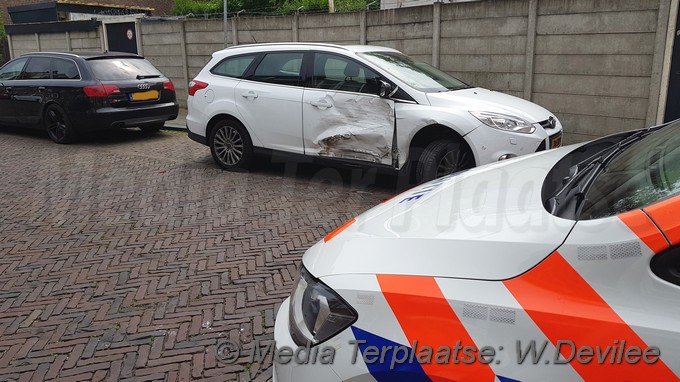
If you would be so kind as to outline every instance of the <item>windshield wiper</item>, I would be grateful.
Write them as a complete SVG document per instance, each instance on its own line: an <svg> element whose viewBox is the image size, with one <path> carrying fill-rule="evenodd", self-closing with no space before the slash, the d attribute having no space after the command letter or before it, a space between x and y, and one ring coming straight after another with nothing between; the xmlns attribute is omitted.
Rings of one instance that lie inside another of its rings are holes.
<svg viewBox="0 0 680 382"><path fill-rule="evenodd" d="M154 78L158 78L162 75L156 74L148 74L146 75L137 75L136 78L138 80L143 79Z"/></svg>
<svg viewBox="0 0 680 382"><path fill-rule="evenodd" d="M619 154L632 144L642 139L657 129L657 127L638 131L619 142L601 151L587 159L573 166L569 170L569 176L563 179L563 185L548 201L551 214L563 217L577 219L580 209L587 193L599 174L607 169L608 164Z"/></svg>

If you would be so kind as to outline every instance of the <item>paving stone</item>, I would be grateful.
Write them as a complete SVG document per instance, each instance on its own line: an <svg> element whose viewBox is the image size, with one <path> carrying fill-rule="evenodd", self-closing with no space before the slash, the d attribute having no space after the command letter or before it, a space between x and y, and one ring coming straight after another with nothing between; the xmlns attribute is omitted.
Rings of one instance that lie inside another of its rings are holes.
<svg viewBox="0 0 680 382"><path fill-rule="evenodd" d="M395 194L392 177L350 185L353 171L330 169L312 165L270 164L262 159L253 172L224 172L214 165L208 148L189 140L185 133L164 131L149 137L134 129L104 132L70 145L55 145L42 133L0 127L0 342L0 380L188 380L198 378L229 380L271 380L271 362L248 366L248 357L241 357L235 365L225 365L215 358L218 347L229 338L237 343L272 339L275 311L292 288L303 252L335 227ZM337 183L338 173L347 183Z"/></svg>

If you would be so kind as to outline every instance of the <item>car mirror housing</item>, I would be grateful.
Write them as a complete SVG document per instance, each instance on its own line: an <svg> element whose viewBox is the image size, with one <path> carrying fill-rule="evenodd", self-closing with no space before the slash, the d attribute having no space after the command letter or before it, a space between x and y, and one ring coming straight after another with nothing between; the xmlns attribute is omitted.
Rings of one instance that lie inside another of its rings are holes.
<svg viewBox="0 0 680 382"><path fill-rule="evenodd" d="M394 88L389 82L382 80L380 80L380 89L378 95L383 98L390 98L397 92L398 88L398 86L394 86Z"/></svg>

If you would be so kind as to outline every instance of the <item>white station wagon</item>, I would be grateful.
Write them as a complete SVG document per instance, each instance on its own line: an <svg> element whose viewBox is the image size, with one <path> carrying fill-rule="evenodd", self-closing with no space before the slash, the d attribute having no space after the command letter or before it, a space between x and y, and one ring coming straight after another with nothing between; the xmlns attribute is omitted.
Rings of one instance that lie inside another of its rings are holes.
<svg viewBox="0 0 680 382"><path fill-rule="evenodd" d="M277 152L328 159L352 165L371 165L401 171L419 183L476 166L560 146L563 128L557 118L541 106L513 96L469 85L427 64L417 61L393 49L374 46L343 46L314 43L281 43L238 46L218 51L189 85L187 125L190 139L209 146L216 163L224 169L249 168L253 155Z"/></svg>

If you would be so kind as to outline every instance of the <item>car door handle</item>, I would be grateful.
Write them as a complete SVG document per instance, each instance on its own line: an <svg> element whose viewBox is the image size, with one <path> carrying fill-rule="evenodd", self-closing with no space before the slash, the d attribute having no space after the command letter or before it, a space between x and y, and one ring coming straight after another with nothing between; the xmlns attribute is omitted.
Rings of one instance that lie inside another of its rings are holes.
<svg viewBox="0 0 680 382"><path fill-rule="evenodd" d="M42 92L46 90L46 87L42 86L41 86L37 88L38 92Z"/></svg>
<svg viewBox="0 0 680 382"><path fill-rule="evenodd" d="M324 109L333 107L332 103L329 102L324 99L321 100L313 101L310 102L311 105L321 109Z"/></svg>
<svg viewBox="0 0 680 382"><path fill-rule="evenodd" d="M249 91L242 94L242 97L250 99L251 98L256 99L254 98L258 98L258 94L253 91Z"/></svg>

